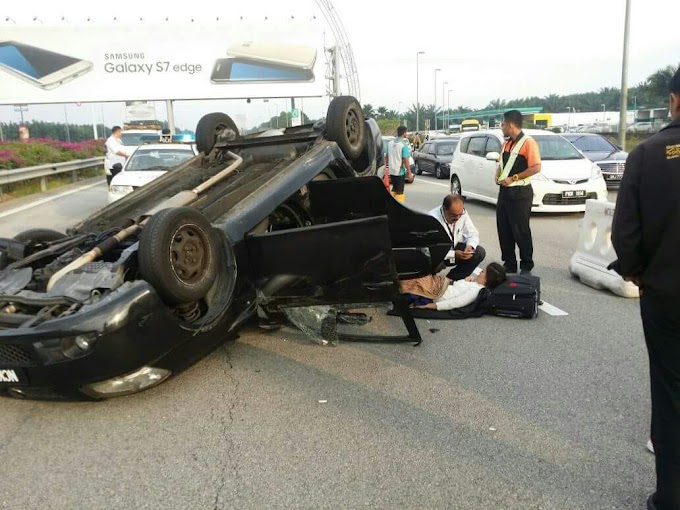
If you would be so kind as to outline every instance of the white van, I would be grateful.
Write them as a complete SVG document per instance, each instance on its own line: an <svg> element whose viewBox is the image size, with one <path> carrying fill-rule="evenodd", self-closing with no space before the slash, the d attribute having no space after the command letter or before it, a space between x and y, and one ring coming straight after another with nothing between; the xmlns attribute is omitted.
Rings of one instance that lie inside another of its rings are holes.
<svg viewBox="0 0 680 510"><path fill-rule="evenodd" d="M552 132L537 130L526 130L523 132L535 139L538 144L542 162L540 173L532 177L531 181L534 193L532 212L584 212L586 199L607 200L607 187L599 167L582 155L574 146L561 136ZM458 193L470 198L496 204L500 187L495 183L495 174L505 138L500 130L483 131L463 133L454 154L450 169L451 193Z"/></svg>

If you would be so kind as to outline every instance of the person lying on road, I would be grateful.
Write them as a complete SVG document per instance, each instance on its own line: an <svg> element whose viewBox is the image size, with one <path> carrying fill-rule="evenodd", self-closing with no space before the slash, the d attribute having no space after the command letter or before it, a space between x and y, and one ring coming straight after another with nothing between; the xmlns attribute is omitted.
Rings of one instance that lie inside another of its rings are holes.
<svg viewBox="0 0 680 510"><path fill-rule="evenodd" d="M448 277L440 275L430 275L425 277L409 280L405 280L400 283L402 293L409 294L415 298L412 299L407 298L413 308L417 308L437 310L450 310L467 306L475 302L480 290L485 287L492 290L506 280L506 273L501 264L491 263L477 276L470 276L463 280L452 281ZM432 302L423 303L428 300Z"/></svg>

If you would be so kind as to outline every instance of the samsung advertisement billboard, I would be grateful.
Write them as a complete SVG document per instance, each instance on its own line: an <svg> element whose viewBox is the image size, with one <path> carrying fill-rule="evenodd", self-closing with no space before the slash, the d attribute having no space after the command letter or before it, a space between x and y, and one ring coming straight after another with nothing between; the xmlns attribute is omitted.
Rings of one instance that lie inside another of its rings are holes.
<svg viewBox="0 0 680 510"><path fill-rule="evenodd" d="M319 97L325 95L323 27L315 19L303 21L263 21L258 24L173 25L125 26L116 24L103 26L3 26L0 35L0 104L90 102L137 100L176 100L287 97Z"/></svg>

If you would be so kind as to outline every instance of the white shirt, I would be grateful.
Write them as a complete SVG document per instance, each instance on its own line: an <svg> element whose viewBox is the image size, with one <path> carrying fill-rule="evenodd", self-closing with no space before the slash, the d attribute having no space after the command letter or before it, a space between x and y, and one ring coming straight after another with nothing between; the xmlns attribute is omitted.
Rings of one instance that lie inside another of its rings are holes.
<svg viewBox="0 0 680 510"><path fill-rule="evenodd" d="M447 222L444 216L442 205L427 213L439 221L445 229L451 239L454 249L457 244L461 242L470 247L476 249L479 243L480 239L479 233L466 210L461 217L453 224ZM448 260L456 257L453 248L446 256Z"/></svg>
<svg viewBox="0 0 680 510"><path fill-rule="evenodd" d="M117 163L124 165L126 158L117 154L119 152L125 153L125 147L119 139L112 135L105 142L106 149L105 164L106 174L111 176L111 168Z"/></svg>
<svg viewBox="0 0 680 510"><path fill-rule="evenodd" d="M410 154L410 151L404 151L404 147L408 147L408 141L403 138L396 138L398 139L391 140L388 145L388 162L389 174L394 176L405 175L405 165L403 161L405 154L405 152ZM402 168L404 168L404 172L402 174Z"/></svg>
<svg viewBox="0 0 680 510"><path fill-rule="evenodd" d="M470 282L463 280L458 280L449 285L443 295L435 301L437 310L448 310L465 307L475 302L479 293L483 286L476 282Z"/></svg>

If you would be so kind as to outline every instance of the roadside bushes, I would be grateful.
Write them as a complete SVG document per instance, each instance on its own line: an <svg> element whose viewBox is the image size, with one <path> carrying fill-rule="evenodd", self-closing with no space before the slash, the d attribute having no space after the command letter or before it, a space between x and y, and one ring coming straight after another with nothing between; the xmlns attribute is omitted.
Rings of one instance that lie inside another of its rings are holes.
<svg viewBox="0 0 680 510"><path fill-rule="evenodd" d="M74 160L91 158L105 155L104 139L91 140L74 143L69 143L47 138L42 139L33 139L27 142L10 141L6 142L0 142L0 170L5 170L54 163L66 162Z"/></svg>

